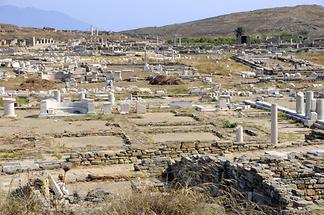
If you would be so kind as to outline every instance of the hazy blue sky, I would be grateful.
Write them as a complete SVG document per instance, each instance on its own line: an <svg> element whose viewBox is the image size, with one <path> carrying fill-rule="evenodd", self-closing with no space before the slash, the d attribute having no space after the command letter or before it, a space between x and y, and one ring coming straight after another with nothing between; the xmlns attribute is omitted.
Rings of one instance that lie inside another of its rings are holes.
<svg viewBox="0 0 324 215"><path fill-rule="evenodd" d="M288 6L304 4L319 4L324 6L324 0L0 0L0 5L14 5L22 7L33 7L48 10L56 10L67 14L73 17L94 25L102 29L115 31L150 26L158 26L189 21L235 12L246 11L263 8L283 6Z"/></svg>

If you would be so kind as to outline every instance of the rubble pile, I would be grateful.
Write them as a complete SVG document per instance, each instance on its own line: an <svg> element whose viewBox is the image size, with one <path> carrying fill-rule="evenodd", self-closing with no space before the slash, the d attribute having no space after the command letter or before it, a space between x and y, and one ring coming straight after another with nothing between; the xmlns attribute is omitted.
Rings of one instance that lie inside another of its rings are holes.
<svg viewBox="0 0 324 215"><path fill-rule="evenodd" d="M26 80L20 84L19 88L23 90L45 90L54 89L56 86L56 84L51 81L38 79L32 78Z"/></svg>
<svg viewBox="0 0 324 215"><path fill-rule="evenodd" d="M59 180L55 180L50 174L45 173L41 176L36 177L38 178L29 179L29 182L23 186L19 187L11 192L10 194L13 199L21 200L23 199L29 202L32 202L37 205L39 209L38 213L43 214L78 214L86 212L92 213L95 208L89 208L83 206L88 202L97 203L105 202L109 199L110 193L99 189L90 190L86 196L82 197L76 192L70 194L65 185L64 180L64 176L59 177Z"/></svg>
<svg viewBox="0 0 324 215"><path fill-rule="evenodd" d="M211 157L206 157L194 156L189 158L185 157L171 165L166 172L168 180L177 183L188 186L193 186L202 185L207 183L217 187L216 189L206 189L214 195L220 195L223 188L229 186L242 192L247 199L262 205L270 206L278 212L297 213L297 212L314 210L323 207L324 199L324 151L311 151L303 154L287 154L275 152L270 152L263 156L249 160L245 157L238 158L233 161L222 160Z"/></svg>
<svg viewBox="0 0 324 215"><path fill-rule="evenodd" d="M161 75L157 75L157 76L153 78L148 82L152 85L179 85L183 84L183 81L181 79L171 76Z"/></svg>

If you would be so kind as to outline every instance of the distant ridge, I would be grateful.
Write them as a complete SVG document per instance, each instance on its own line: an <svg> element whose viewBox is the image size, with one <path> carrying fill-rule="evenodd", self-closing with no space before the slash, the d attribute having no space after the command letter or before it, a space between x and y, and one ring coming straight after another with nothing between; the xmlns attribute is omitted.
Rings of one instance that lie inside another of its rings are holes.
<svg viewBox="0 0 324 215"><path fill-rule="evenodd" d="M294 32L307 31L314 34L324 34L324 7L317 5L299 5L301 6L289 7L284 7L258 10L247 12L236 13L209 18L180 24L176 24L159 27L150 27L124 31L122 32L133 36L138 35L158 35L164 38L172 38L176 34L185 37L209 37L233 35L234 28L240 27L244 27L249 34L260 33L287 32Z"/></svg>
<svg viewBox="0 0 324 215"><path fill-rule="evenodd" d="M34 8L21 8L14 6L0 6L0 23L16 25L22 27L33 27L38 28L49 27L58 29L71 30L89 30L90 26L91 25L84 22L67 15L63 13L55 11L47 11Z"/></svg>

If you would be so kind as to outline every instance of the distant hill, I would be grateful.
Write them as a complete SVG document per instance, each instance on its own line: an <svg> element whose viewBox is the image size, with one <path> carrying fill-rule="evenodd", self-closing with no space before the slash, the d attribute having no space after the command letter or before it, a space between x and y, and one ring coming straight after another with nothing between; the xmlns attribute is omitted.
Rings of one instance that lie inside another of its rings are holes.
<svg viewBox="0 0 324 215"><path fill-rule="evenodd" d="M247 12L243 12L209 18L206 19L179 24L170 25L159 27L150 27L126 31L121 32L131 35L149 35L154 36L158 35L164 38L172 38L176 34L185 37L209 37L233 35L234 29L238 27L244 27L249 34L260 33L289 32L294 32L307 31L314 34L324 34L324 7L317 5L302 5L300 6L275 8L258 10Z"/></svg>
<svg viewBox="0 0 324 215"><path fill-rule="evenodd" d="M63 13L55 11L47 11L34 8L21 8L13 6L0 6L0 23L11 24L16 25L22 27L33 27L37 28L50 27L58 29L71 30L88 30L91 25L81 21L67 15Z"/></svg>

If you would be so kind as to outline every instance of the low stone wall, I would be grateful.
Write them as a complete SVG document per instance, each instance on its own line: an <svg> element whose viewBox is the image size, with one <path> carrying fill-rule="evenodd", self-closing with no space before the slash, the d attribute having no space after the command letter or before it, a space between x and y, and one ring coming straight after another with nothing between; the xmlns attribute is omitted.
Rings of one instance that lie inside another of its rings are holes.
<svg viewBox="0 0 324 215"><path fill-rule="evenodd" d="M125 145L125 149L118 152L104 152L99 151L79 152L72 153L63 160L43 161L45 162L38 161L26 163L24 162L15 161L2 164L1 171L6 174L13 174L21 172L46 170L51 169L59 169L66 163L67 163L77 166L102 165L125 164L136 164L146 159L176 159L184 156L199 155L216 155L229 152L238 152L251 151L265 149L296 147L305 145L316 145L324 143L324 142L312 142L300 144L288 145L273 145L267 142L262 143L258 142L239 143L228 141L220 141L216 142L166 142L154 145L159 148L145 149L149 146L142 148L137 148L131 145ZM150 169L149 174L158 173L152 176L159 176L160 170L156 171L154 169ZM102 133L98 134L99 135L103 135Z"/></svg>
<svg viewBox="0 0 324 215"><path fill-rule="evenodd" d="M34 171L49 170L54 169L58 169L62 167L62 166L65 162L65 160L53 161L55 160L51 161L44 161L26 162L28 163L20 162L11 162L3 164L1 169L3 173L8 174L14 174L22 172Z"/></svg>
<svg viewBox="0 0 324 215"><path fill-rule="evenodd" d="M296 147L297 145L275 145L266 142L262 143L258 142L243 143L239 143L233 142L227 141L229 142L166 142L162 145L156 145L160 148L145 149L137 148L133 146L127 146L126 149L116 153L96 152L72 153L66 161L78 166L81 165L101 165L122 164L137 163L138 160L159 158L179 158L183 156L198 155L218 154L226 152L253 151L253 150L268 149L279 148ZM311 145L312 143L306 143L303 145Z"/></svg>
<svg viewBox="0 0 324 215"><path fill-rule="evenodd" d="M131 144L131 140L129 136L122 132L103 131L98 131L96 132L90 131L85 131L81 132L71 133L72 132L56 134L52 135L55 138L72 137L79 137L96 136L118 136L122 138L124 142L124 144L129 145Z"/></svg>
<svg viewBox="0 0 324 215"><path fill-rule="evenodd" d="M170 129L170 127L161 127L151 128L153 127L146 128L144 132L149 134L153 134L170 133L182 133L201 132L209 132L216 133L216 130L214 126L210 125L204 125L200 126L180 127Z"/></svg>
<svg viewBox="0 0 324 215"><path fill-rule="evenodd" d="M161 127L165 126L169 127L170 126L198 126L207 125L210 123L204 123L197 121L190 121L186 122L157 122L141 123L135 123L137 126L141 126L145 127L150 126L163 126Z"/></svg>
<svg viewBox="0 0 324 215"><path fill-rule="evenodd" d="M147 159L143 159L139 164L135 164L134 167L135 171L142 171L146 172L149 176L154 176L158 177L162 175L169 166L175 162L170 158L168 157L159 157L161 158Z"/></svg>

